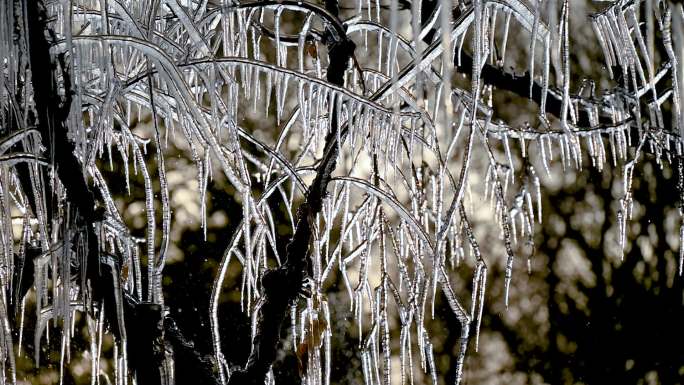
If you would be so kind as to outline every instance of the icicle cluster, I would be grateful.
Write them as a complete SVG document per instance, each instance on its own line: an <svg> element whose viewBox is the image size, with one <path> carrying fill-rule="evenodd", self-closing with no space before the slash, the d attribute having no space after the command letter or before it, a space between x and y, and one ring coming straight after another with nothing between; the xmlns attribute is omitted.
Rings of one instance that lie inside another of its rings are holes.
<svg viewBox="0 0 684 385"><path fill-rule="evenodd" d="M268 198L281 198L294 232L297 206L307 197L307 179L322 156L326 136L337 118L339 159L322 212L313 221L315 238L309 250L311 296L291 305L292 341L306 384L330 384L332 323L336 319L323 288L337 276L347 292L366 384L415 383L426 377L438 383L431 333L426 324L443 300L461 324L455 381L460 384L466 351L477 350L489 264L505 259L505 304L518 257L532 254L534 228L542 219L540 177L551 177L553 161L565 168L604 167L623 170L624 190L617 214L622 249L632 211L631 179L645 151L660 161L677 159L682 178L682 56L684 37L682 6L659 1L611 1L590 20L615 88L598 92L595 80L572 79L570 21L573 2L563 1L559 11L554 1L493 0L412 2L407 10L396 0L387 8L378 1L340 2L354 10L353 17L340 19L316 2L286 0L253 2L166 0L160 2L75 0L47 4L55 39L52 56L65 58L68 71L56 71L57 83L74 91L68 133L83 171L101 198L102 219L95 224L103 262L113 271L119 327L114 378L117 385L130 383L121 295L163 306L162 279L171 236L172 217L164 153L169 143L185 142L197 169L202 227L207 227L207 185L217 173L224 175L242 202L242 220L221 260L210 301L214 354L225 382L231 371L221 349L219 302L231 260L240 262L243 311L252 314L260 294L259 281L267 267L281 262L277 247L279 218L266 203ZM0 287L0 370L15 383L15 354L22 354L24 305L28 297L36 302L34 345L41 346L47 338L61 338L62 370L69 359L76 311L88 316L93 381L99 381L99 360L105 325L105 309L92 303L84 272L85 247L83 224L78 224L37 129L26 122L33 108L21 1L0 2ZM108 187L120 182L130 190L130 175L141 175L145 191L145 237L132 237ZM482 255L468 212L473 190L491 203L505 256ZM491 94L501 87L537 102L539 126L514 127L497 119ZM325 81L330 41L345 38L357 45L342 88ZM511 71L510 49L527 49L525 84ZM456 292L453 280L460 265L473 268L471 293ZM121 179L107 180L101 171L120 161ZM525 46L511 48L510 30L527 37ZM61 326L58 336L45 335L51 321ZM457 79L459 72L470 82L466 87ZM246 122L255 114L260 122Z"/></svg>

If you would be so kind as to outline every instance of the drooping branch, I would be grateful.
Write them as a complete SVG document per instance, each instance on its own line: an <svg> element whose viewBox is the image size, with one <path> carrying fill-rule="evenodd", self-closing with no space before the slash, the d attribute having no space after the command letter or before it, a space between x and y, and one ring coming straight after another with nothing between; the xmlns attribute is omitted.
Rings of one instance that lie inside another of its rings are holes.
<svg viewBox="0 0 684 385"><path fill-rule="evenodd" d="M91 297L84 300L101 303L105 310L106 319L116 336L123 340L130 334L127 345L129 367L141 384L162 384L170 382L164 377L172 370L162 365L175 364L177 370L190 371L205 384L218 384L211 361L198 352L170 316L163 317L163 308L157 304L136 302L119 284L121 267L110 256L100 255L100 241L97 234L97 223L103 220L103 214L97 207L97 200L89 186L82 165L76 157L76 148L68 137L68 122L72 91L64 57L59 57L56 62L50 54L51 41L56 41L53 31L49 28L45 7L41 1L27 1L27 34L35 107L37 118L36 126L41 138L42 146L48 150L48 161L53 165L59 180L66 190L66 198L76 215L75 224L83 229L80 235L86 244L86 256L82 264L87 282L80 282L83 288L90 286L91 291L83 291ZM59 96L55 72L58 68L62 70L65 98ZM21 298L26 292L28 279L20 279L21 287L15 297ZM175 355L175 361L165 360L169 350ZM123 317L115 311L123 307ZM32 269L25 271L21 270L22 275L30 274Z"/></svg>
<svg viewBox="0 0 684 385"><path fill-rule="evenodd" d="M258 305L255 332L252 339L252 349L245 368L232 373L228 385L263 384L277 353L282 324L292 302L296 299L307 275L308 267L307 261L309 245L312 239L313 220L321 210L326 191L337 162L339 147L338 142L339 130L337 113L334 109L330 121L331 128L325 139L324 154L317 167L315 178L309 187L305 202L299 208L296 228L290 243L286 246L286 261L279 267L268 271L264 274L261 282L263 295ZM327 81L340 87L344 85L344 75L355 48L354 44L344 36L337 36L329 29L326 34L326 42L328 46L329 65L327 71ZM326 5L327 12L337 17L338 12L336 0L327 0Z"/></svg>
<svg viewBox="0 0 684 385"><path fill-rule="evenodd" d="M127 326L133 321L139 327L140 319L129 313L124 317L116 311L124 305L122 288L119 283L120 275L120 263L109 257L101 255L97 224L103 220L103 211L97 208L96 199L87 182L83 167L77 158L75 146L68 138L68 119L72 98L70 80L63 55L57 63L51 56L49 39L55 41L54 33L47 25L48 20L45 8L41 1L27 1L27 22L31 27L26 30L30 49L29 55L32 78L33 94L37 116L37 125L43 147L48 151L48 159L52 163L60 182L66 191L66 197L74 216L74 224L78 229L76 237L85 243L86 254L80 262L82 271L80 286L83 287L85 310L94 315L93 303L101 304L105 312L105 319L118 339L126 341L126 329L136 329ZM149 355L139 359L133 356L128 363L144 383L162 383L159 370L138 370L151 363ZM63 74L64 99L59 95L57 82L54 75L59 66ZM129 344L129 349L141 353L140 347L145 343L142 339L136 339ZM149 325L154 329L154 324Z"/></svg>
<svg viewBox="0 0 684 385"><path fill-rule="evenodd" d="M67 120L71 106L72 89L63 58L59 64L65 73L64 80L65 97L61 98L58 93L56 80L54 74L57 64L50 54L50 44L46 35L52 33L47 24L48 20L45 8L42 1L26 1L26 8L28 25L27 32L34 101L37 115L37 127L41 137L42 145L48 150L48 157L54 166L61 184L65 187L67 199L76 210L76 225L85 228L85 239L87 254L84 262L86 273L85 277L91 281L93 298L96 302L104 297L104 285L100 268L99 243L95 225L103 216L96 209L95 197L89 188L81 165L76 157L74 144L68 138ZM82 282L84 288L86 283ZM108 307L113 310L113 306Z"/></svg>
<svg viewBox="0 0 684 385"><path fill-rule="evenodd" d="M501 90L506 90L524 98L529 98L540 106L542 105L542 97L543 87L537 82L532 82L532 90L530 98L530 77L529 72L519 75L508 72L499 67L494 66L490 64L485 64L480 73L483 84L489 85ZM560 118L562 105L562 98L551 90L548 95L545 113ZM464 52L455 58L454 67L455 71L469 75L472 74L473 60L471 56ZM580 111L579 114L577 124L581 126L590 126L589 117L586 111Z"/></svg>
<svg viewBox="0 0 684 385"><path fill-rule="evenodd" d="M502 68L487 63L483 65L480 75L482 83L486 85L492 86L499 90L505 90L513 93L525 99L530 99L540 107L542 104L542 96L544 89L541 84L535 81L531 82L529 71L519 75L506 71ZM562 114L562 94L557 90L550 87L548 90L546 104L544 113L555 117L560 118ZM454 69L460 73L468 75L472 75L472 66L473 60L471 56L461 51L460 55L456 55L454 63ZM593 128L589 118L589 112L584 108L577 109L577 119L574 126L586 129ZM570 97L574 99L581 99L583 103L597 106L600 112L602 110L601 101L576 95ZM615 123L606 117L600 116L598 121L602 125L609 126ZM659 73L664 73L669 67L669 63L663 67ZM656 79L656 83L667 78L663 76ZM530 95L530 83L532 85Z"/></svg>

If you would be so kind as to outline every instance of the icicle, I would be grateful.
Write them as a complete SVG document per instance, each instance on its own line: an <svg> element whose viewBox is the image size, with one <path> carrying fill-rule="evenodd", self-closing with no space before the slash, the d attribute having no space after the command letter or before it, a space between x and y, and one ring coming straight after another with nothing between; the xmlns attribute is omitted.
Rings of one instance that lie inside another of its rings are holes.
<svg viewBox="0 0 684 385"><path fill-rule="evenodd" d="M626 237L626 222L624 214L623 209L621 209L617 212L618 232L618 242L620 249L621 256L621 260L625 259L624 258L624 249ZM622 200L621 200L620 204L623 205Z"/></svg>
<svg viewBox="0 0 684 385"><path fill-rule="evenodd" d="M548 95L549 81L550 63L551 49L550 32L545 41L544 47L543 60L542 85L542 89L540 109L540 114L545 122L546 118L546 107Z"/></svg>
<svg viewBox="0 0 684 385"><path fill-rule="evenodd" d="M530 50L529 55L528 62L528 66L530 77L529 93L529 97L532 98L533 86L534 86L535 64L535 50L536 46L537 38L541 15L541 11L543 0L538 0L534 6L534 19L531 34Z"/></svg>
<svg viewBox="0 0 684 385"><path fill-rule="evenodd" d="M508 134L505 133L501 136L503 136L503 140L505 152L506 157L509 163L509 168L512 173L515 169L514 163L513 162L512 155L510 147L508 138Z"/></svg>
<svg viewBox="0 0 684 385"><path fill-rule="evenodd" d="M511 17L512 11L506 8L505 13L505 17L503 37L501 45L501 56L499 66L503 67L505 63L505 59L506 55L507 45L509 34Z"/></svg>
<svg viewBox="0 0 684 385"><path fill-rule="evenodd" d="M204 240L206 241L207 231L207 204L206 199L209 175L210 160L208 151L206 151L204 155L204 159L202 163L202 167L200 168L199 177L200 206L200 226L203 231Z"/></svg>
<svg viewBox="0 0 684 385"><path fill-rule="evenodd" d="M684 264L684 220L683 222L680 226L679 235L680 246L679 255L679 266L678 273L679 271L679 276L682 276Z"/></svg>
<svg viewBox="0 0 684 385"><path fill-rule="evenodd" d="M664 45L668 56L672 65L672 85L674 89L673 96L675 111L675 121L681 137L684 133L684 122L682 116L680 95L682 95L680 80L678 75L680 71L677 57L674 51L672 33L671 29L672 23L672 17L671 10L668 8L665 14L664 19L662 33L663 31L663 45Z"/></svg>
<svg viewBox="0 0 684 385"><path fill-rule="evenodd" d="M538 143L540 151L542 163L542 165L547 176L548 178L551 175L547 158L546 153L546 147L544 143L544 136L540 136L538 140Z"/></svg>
<svg viewBox="0 0 684 385"><path fill-rule="evenodd" d="M481 322L483 313L485 297L486 286L487 276L487 267L483 265L481 276L481 282L479 286L479 300L478 298L479 307L476 315L475 316L476 323L475 330L475 351L478 352L479 350L479 338L481 326Z"/></svg>
<svg viewBox="0 0 684 385"><path fill-rule="evenodd" d="M429 341L425 343L426 356L427 360L427 365L429 372L433 385L435 385L438 383L437 378L437 373L434 360L434 356L432 346L432 345ZM460 374L457 373L456 384L459 384L460 380ZM425 335L424 339L428 339L427 335Z"/></svg>
<svg viewBox="0 0 684 385"><path fill-rule="evenodd" d="M564 0L561 13L562 22L560 24L560 32L562 65L563 71L562 79L563 83L562 88L563 93L562 97L561 116L561 123L565 131L569 131L567 120L567 116L570 102L570 75L569 42L569 0Z"/></svg>
<svg viewBox="0 0 684 385"><path fill-rule="evenodd" d="M591 24L593 28L603 52L604 58L606 62L606 68L608 69L611 80L614 76L612 70L613 65L612 58L612 54L609 49L609 46L602 31L601 24L599 18L603 16L598 16L592 18Z"/></svg>
<svg viewBox="0 0 684 385"><path fill-rule="evenodd" d="M273 76L271 71L266 71L266 80L265 87L266 91L265 100L265 110L266 116L267 118L270 111L270 107L271 97L273 85Z"/></svg>

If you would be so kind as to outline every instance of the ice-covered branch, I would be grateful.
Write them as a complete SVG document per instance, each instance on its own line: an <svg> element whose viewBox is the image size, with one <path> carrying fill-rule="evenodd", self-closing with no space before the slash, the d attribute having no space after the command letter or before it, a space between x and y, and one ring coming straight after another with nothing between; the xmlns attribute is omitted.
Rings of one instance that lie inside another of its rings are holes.
<svg viewBox="0 0 684 385"><path fill-rule="evenodd" d="M291 304L297 297L307 276L309 245L313 238L313 220L321 211L327 188L336 165L339 151L339 131L337 111L333 111L330 121L330 129L326 137L323 155L316 170L316 175L308 190L305 201L298 210L296 228L291 240L286 249L286 259L280 267L267 271L263 276L261 282L263 296L257 306L251 353L244 368L234 372L229 379L228 385L262 384L269 372L277 351L282 324L289 310ZM329 83L340 87L344 87L344 74L354 53L354 45L345 35L336 37L332 31L328 31L328 46L329 64L326 77ZM337 1L328 1L325 6L333 17L337 18Z"/></svg>
<svg viewBox="0 0 684 385"><path fill-rule="evenodd" d="M502 68L487 63L482 66L480 76L482 83L491 86L496 89L509 91L522 98L528 98L536 103L539 107L543 106L544 88L539 82L531 81L529 72L519 75L507 71ZM606 117L599 119L600 126L593 124L588 111L596 107L600 112L609 106L608 102L590 97L584 97L580 95L573 95L573 103L579 103L580 107L578 111L577 119L573 125L579 129L584 130L599 128L606 128L616 123ZM559 119L562 114L562 95L560 91L549 87L545 106L545 110L540 112L551 115ZM466 52L462 52L455 57L454 68L459 72L471 75L473 59ZM664 75L670 70L670 65L666 64L658 73L655 78L655 82L666 79ZM647 90L639 90L636 96L642 96Z"/></svg>
<svg viewBox="0 0 684 385"><path fill-rule="evenodd" d="M44 147L49 151L48 156L55 168L60 181L66 190L67 198L77 209L76 225L85 228L87 279L91 282L94 301L101 301L105 296L105 290L100 264L100 245L95 225L102 219L96 210L96 201L88 185L82 166L76 157L75 145L68 138L68 126L67 121L71 104L72 91L64 61L57 63L50 55L50 43L45 34L52 35L47 23L48 19L42 1L28 1L27 6L27 19L30 26L27 30L27 39L31 47L29 55L35 104L38 118L37 127ZM65 74L64 78L65 98L60 98L53 72L59 65ZM108 307L115 308L114 304L109 304Z"/></svg>

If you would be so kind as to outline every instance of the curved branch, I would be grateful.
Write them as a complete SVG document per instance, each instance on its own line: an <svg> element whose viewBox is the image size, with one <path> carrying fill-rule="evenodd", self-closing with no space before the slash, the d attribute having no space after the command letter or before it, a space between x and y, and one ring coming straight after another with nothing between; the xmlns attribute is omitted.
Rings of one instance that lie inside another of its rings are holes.
<svg viewBox="0 0 684 385"><path fill-rule="evenodd" d="M337 111L333 110L330 122L330 130L325 139L324 154L317 168L315 177L311 185L305 202L299 207L297 225L292 238L286 249L286 258L283 266L266 271L262 278L262 298L257 306L255 332L252 339L252 349L244 369L234 372L229 379L229 385L248 384L263 384L277 353L282 324L291 304L297 297L308 271L308 249L313 236L312 227L314 218L320 213L331 175L336 166L340 144L340 140ZM344 29L337 31L342 39L326 39L328 44L329 66L327 72L327 81L339 87L344 86L344 74L354 53L354 43L347 39ZM332 27L341 26L337 15L337 1L327 0L325 12L335 18L335 23L331 23ZM326 32L333 35L329 28ZM265 4L274 3L266 0Z"/></svg>

